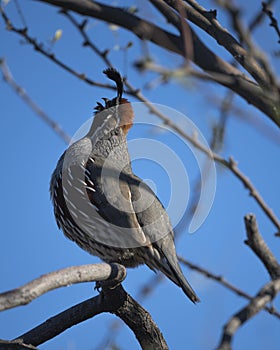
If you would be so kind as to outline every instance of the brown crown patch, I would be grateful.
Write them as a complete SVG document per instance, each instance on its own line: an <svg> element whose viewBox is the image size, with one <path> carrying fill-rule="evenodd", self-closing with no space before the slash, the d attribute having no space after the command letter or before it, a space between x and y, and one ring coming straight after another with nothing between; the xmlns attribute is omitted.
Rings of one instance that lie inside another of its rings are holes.
<svg viewBox="0 0 280 350"><path fill-rule="evenodd" d="M129 130L133 125L134 113L131 103L126 99L125 98L121 98L119 102L120 104L118 108L118 110L120 117L120 126L122 129L125 135L126 136Z"/></svg>

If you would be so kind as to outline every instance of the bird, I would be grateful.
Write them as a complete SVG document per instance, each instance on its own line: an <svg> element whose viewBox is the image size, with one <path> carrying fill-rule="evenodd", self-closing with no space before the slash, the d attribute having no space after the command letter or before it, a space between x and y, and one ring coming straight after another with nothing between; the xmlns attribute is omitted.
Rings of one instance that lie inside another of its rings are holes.
<svg viewBox="0 0 280 350"><path fill-rule="evenodd" d="M114 68L107 68L102 72L116 84L117 96L112 99L102 98L104 102L98 102L94 110L94 116L91 126L85 136L70 145L61 156L51 177L50 186L50 194L54 209L54 215L58 226L69 239L75 242L84 250L108 263L118 263L129 268L144 264L154 271L160 271L173 282L180 287L188 298L195 304L200 300L186 279L178 262L174 240L174 233L170 219L160 200L149 186L133 172L127 142L127 134L133 125L134 113L131 103L124 96L123 79L120 73Z"/></svg>

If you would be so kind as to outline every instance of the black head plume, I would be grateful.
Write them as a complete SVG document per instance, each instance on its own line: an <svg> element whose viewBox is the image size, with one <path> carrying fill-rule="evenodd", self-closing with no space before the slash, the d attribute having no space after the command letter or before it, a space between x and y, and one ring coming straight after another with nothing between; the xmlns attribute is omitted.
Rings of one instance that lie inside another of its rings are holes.
<svg viewBox="0 0 280 350"><path fill-rule="evenodd" d="M114 68L108 68L103 71L103 72L107 77L115 82L117 87L117 98L120 99L122 98L123 90L123 80L119 72Z"/></svg>
<svg viewBox="0 0 280 350"><path fill-rule="evenodd" d="M133 123L134 114L133 109L131 105L127 99L122 98L123 90L123 80L121 74L114 68L106 68L103 72L108 78L116 83L117 91L117 97L110 99L106 98L102 98L106 104L102 105L99 101L94 109L95 116L91 127L88 133L89 137L96 137L96 139L100 138L105 135L108 131L114 128L120 127L125 135L126 136Z"/></svg>

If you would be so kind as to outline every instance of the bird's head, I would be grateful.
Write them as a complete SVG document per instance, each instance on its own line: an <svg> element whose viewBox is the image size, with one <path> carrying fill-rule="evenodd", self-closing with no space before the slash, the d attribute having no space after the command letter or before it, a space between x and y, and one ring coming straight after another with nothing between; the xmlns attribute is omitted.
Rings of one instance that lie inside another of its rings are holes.
<svg viewBox="0 0 280 350"><path fill-rule="evenodd" d="M116 83L117 91L117 96L111 100L107 98L103 98L104 104L98 102L95 108L95 115L93 123L90 132L91 135L96 132L102 135L102 131L107 132L109 129L121 127L125 136L126 136L133 123L134 114L133 109L130 103L127 99L122 97L123 93L123 80L120 74L115 68L109 68L103 71L103 72L108 78L112 80Z"/></svg>

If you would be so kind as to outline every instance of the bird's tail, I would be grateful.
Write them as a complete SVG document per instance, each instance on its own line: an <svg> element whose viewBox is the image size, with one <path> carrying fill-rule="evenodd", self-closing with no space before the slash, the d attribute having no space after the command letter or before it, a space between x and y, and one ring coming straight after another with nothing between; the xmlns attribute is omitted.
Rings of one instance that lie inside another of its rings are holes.
<svg viewBox="0 0 280 350"><path fill-rule="evenodd" d="M172 281L177 285L182 288L183 291L190 300L194 303L200 302L200 300L184 276L178 261L174 245L169 245L169 249L161 249L158 246L156 250L161 254L153 254L153 258L150 257L149 262L146 261L146 264L153 270L160 270L164 274Z"/></svg>
<svg viewBox="0 0 280 350"><path fill-rule="evenodd" d="M184 292L193 303L201 302L200 301L200 300L188 282L183 274L183 273L177 259L177 256L171 256L167 257L165 254L166 261L168 266L169 266L170 272L166 274L168 278L169 278L175 283L179 286L181 287Z"/></svg>

